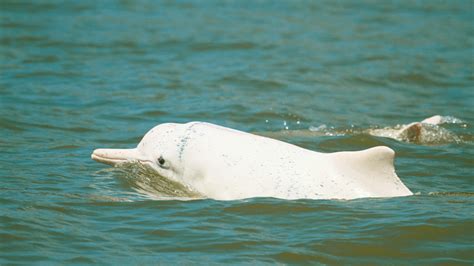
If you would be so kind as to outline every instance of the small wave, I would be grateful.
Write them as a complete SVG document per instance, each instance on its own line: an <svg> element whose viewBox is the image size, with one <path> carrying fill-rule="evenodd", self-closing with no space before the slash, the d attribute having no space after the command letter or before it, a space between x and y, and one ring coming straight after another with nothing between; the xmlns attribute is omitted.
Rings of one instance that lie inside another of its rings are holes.
<svg viewBox="0 0 474 266"><path fill-rule="evenodd" d="M429 192L428 195L431 196L453 196L470 197L474 197L474 192Z"/></svg>
<svg viewBox="0 0 474 266"><path fill-rule="evenodd" d="M195 51L204 51L235 50L247 50L256 48L258 46L254 43L248 42L225 43L218 43L207 42L203 43L196 43L191 45L190 48Z"/></svg>
<svg viewBox="0 0 474 266"><path fill-rule="evenodd" d="M425 87L429 86L432 87L436 87L443 88L453 86L466 86L462 83L452 82L447 82L439 78L436 74L432 73L411 73L409 74L400 74L390 75L386 78L391 82L398 83L409 84L417 86Z"/></svg>
<svg viewBox="0 0 474 266"><path fill-rule="evenodd" d="M311 126L309 128L310 131L315 131L317 132L322 131L326 131L328 127L324 124L318 126L317 127Z"/></svg>
<svg viewBox="0 0 474 266"><path fill-rule="evenodd" d="M353 128L341 130L337 129L333 127L329 127L325 124L321 124L323 125L315 126L311 126L307 129L314 134L318 134L325 136L343 136L348 135L352 133L356 133Z"/></svg>

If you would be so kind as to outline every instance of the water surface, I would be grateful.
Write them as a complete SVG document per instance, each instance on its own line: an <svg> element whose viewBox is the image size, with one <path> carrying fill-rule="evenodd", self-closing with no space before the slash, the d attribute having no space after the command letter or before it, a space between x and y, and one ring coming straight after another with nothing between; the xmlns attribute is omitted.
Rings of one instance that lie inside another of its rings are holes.
<svg viewBox="0 0 474 266"><path fill-rule="evenodd" d="M218 263L275 264L461 264L472 265L474 261L473 119L474 115L473 35L473 7L471 1L385 1L377 3L370 1L78 1L60 3L55 1L1 1L0 9L0 264L70 264L213 264ZM396 172L416 196L390 199L362 199L350 201L310 200L290 201L266 198L231 201L197 200L193 201L157 200L144 193L130 175L93 162L89 155L96 147L127 148L135 146L145 132L157 124L165 122L186 122L196 120L210 122L246 131L263 133L306 148L323 152L363 149L384 144L396 150ZM435 140L425 143L411 143L367 134L367 130L388 127L418 121L435 114L450 118L434 132ZM443 138L445 130L455 138Z"/></svg>

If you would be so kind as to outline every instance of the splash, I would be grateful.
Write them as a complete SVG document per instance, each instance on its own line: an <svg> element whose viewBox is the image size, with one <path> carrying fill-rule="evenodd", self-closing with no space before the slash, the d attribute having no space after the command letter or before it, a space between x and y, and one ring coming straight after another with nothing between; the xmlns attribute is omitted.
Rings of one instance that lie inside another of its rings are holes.
<svg viewBox="0 0 474 266"><path fill-rule="evenodd" d="M377 126L367 129L361 129L355 128L352 124L350 128L342 129L335 129L324 124L319 126L312 126L308 129L311 135L316 136L340 136L366 134L381 137L391 138L403 142L414 143L424 145L437 145L451 143L459 143L463 142L463 138L443 126L446 124L456 124L463 128L467 128L467 122L452 116L434 116L420 122L416 122L409 124L400 124L393 126L380 128ZM297 134L286 133L289 135L296 135L303 136L304 134L300 132Z"/></svg>
<svg viewBox="0 0 474 266"><path fill-rule="evenodd" d="M463 143L473 138L469 135L465 136L461 136L446 128L447 125L449 128L456 127L462 129L467 128L468 124L464 121L458 118L451 116L434 116L421 122L416 122L409 124L400 124L393 126L384 127L374 126L368 129L358 128L353 125L347 128L337 128L323 124L316 126L311 126L305 130L285 130L274 132L258 132L257 134L273 138L300 137L342 136L355 135L369 135L394 139L402 142L413 143L423 145L438 145L452 143Z"/></svg>
<svg viewBox="0 0 474 266"><path fill-rule="evenodd" d="M440 123L441 124L466 124L466 122L465 121L455 117L451 116L441 116Z"/></svg>
<svg viewBox="0 0 474 266"><path fill-rule="evenodd" d="M377 128L368 129L366 133L376 136L392 138L400 141L421 144L428 145L432 145L450 143L462 143L462 138L451 131L443 127L443 124L461 124L462 128L468 126L465 122L457 118L450 116L442 116L436 115L420 122L416 122L405 125L397 125L393 127Z"/></svg>
<svg viewBox="0 0 474 266"><path fill-rule="evenodd" d="M370 129L366 130L366 133L375 136L391 138L399 141L419 144L430 145L452 143L461 143L462 139L454 133L438 125L425 124L421 123L417 128L416 138L413 132L405 129L407 125L398 125L394 127L387 127L379 129Z"/></svg>

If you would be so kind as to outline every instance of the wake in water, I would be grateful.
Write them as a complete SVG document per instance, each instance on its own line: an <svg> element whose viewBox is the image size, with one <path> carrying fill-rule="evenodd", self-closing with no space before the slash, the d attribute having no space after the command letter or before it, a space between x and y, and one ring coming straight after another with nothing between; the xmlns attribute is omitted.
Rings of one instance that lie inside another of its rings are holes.
<svg viewBox="0 0 474 266"><path fill-rule="evenodd" d="M286 130L274 132L262 132L256 133L261 135L273 138L288 137L309 137L332 136L342 136L366 134L381 137L391 138L403 142L414 143L424 145L438 145L450 143L459 143L473 140L471 135L459 135L444 127L449 124L464 128L467 127L467 123L457 118L450 116L433 116L422 121L408 124L399 124L394 126L382 127L375 126L367 129L362 129L353 127L346 129L339 129L325 125L312 126L305 130Z"/></svg>
<svg viewBox="0 0 474 266"><path fill-rule="evenodd" d="M138 192L152 199L159 200L187 200L203 198L203 196L196 192L191 188L180 183L171 180L161 176L145 165L131 162L120 165L117 169L123 173L123 177L132 188Z"/></svg>

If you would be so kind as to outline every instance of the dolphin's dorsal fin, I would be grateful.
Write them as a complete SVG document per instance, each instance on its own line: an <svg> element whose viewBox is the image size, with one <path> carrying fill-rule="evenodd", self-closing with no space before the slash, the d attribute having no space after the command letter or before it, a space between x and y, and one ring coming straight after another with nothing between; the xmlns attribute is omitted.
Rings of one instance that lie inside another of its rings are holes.
<svg viewBox="0 0 474 266"><path fill-rule="evenodd" d="M401 181L395 172L394 165L394 160L395 152L390 148L383 146L378 146L364 150L352 152L338 152L333 154L336 158L338 165L337 169L340 173L349 174L349 183L345 189L350 190L346 193L356 193L362 196L377 197L382 197L403 196L412 195L412 193Z"/></svg>

